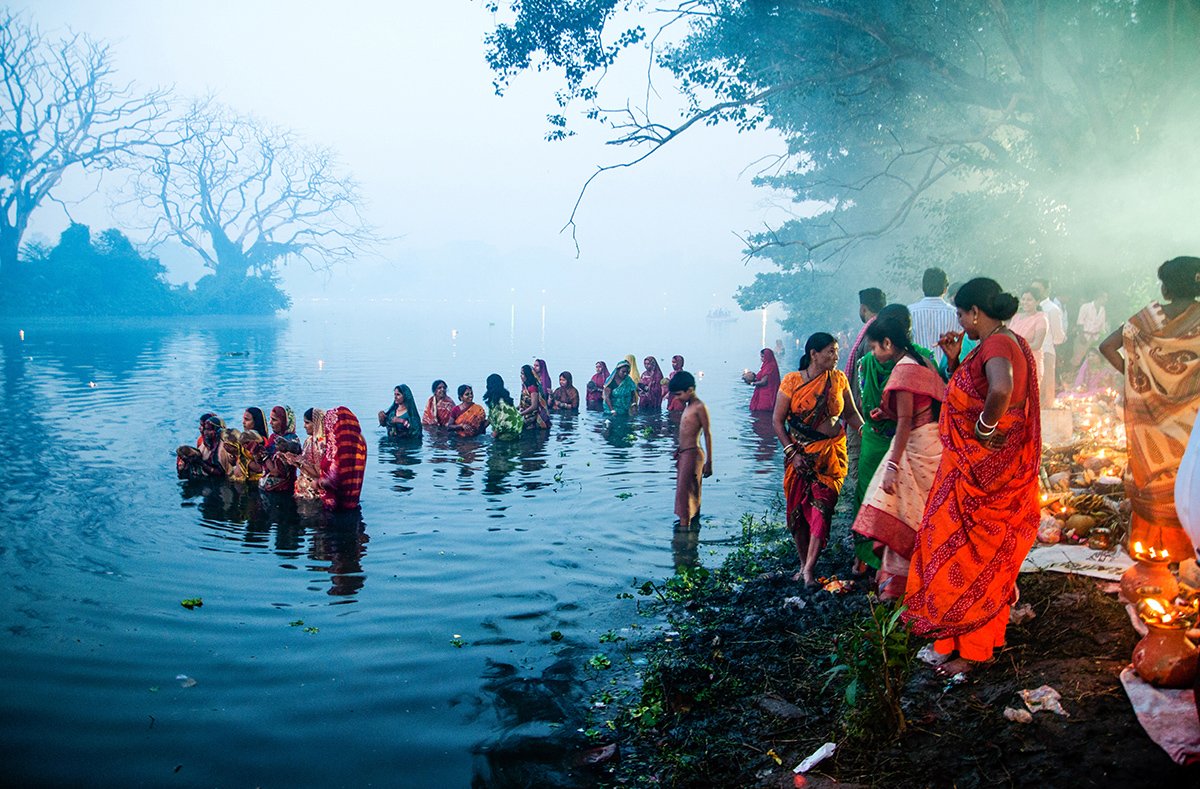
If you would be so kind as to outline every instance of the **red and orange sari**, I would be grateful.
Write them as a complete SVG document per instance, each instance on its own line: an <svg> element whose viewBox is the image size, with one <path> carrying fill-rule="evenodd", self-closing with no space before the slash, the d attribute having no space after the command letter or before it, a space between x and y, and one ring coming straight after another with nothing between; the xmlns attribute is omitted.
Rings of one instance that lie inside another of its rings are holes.
<svg viewBox="0 0 1200 789"><path fill-rule="evenodd" d="M816 426L842 413L844 393L849 385L846 376L838 369L816 377L806 384L800 372L790 373L782 379L780 391L791 399L787 421L788 432L800 452L803 469L798 472L791 461L785 463L784 483L788 529L794 533L803 528L823 546L828 539L831 517L848 468L846 437L844 431L835 437L826 437L816 432Z"/></svg>
<svg viewBox="0 0 1200 789"><path fill-rule="evenodd" d="M1160 305L1154 302L1129 320L1123 328L1123 343L1126 362L1125 391L1125 415L1129 460L1125 488L1132 505L1130 540L1158 550L1167 549L1170 555L1185 558L1193 555L1193 548L1178 519L1174 492L1178 470L1200 407L1200 304L1194 304L1172 321L1168 321Z"/></svg>
<svg viewBox="0 0 1200 789"><path fill-rule="evenodd" d="M939 423L943 453L914 547L905 598L907 610L903 615L916 633L936 635L935 649L945 655L956 649L964 659L979 661L989 659L995 647L1002 646L1019 569L1035 538L1039 521L1038 476L1041 461L1040 402L1034 357L1025 340L997 334L983 341L960 365L947 386ZM984 362L999 355L1010 359L1014 367L1013 403L1002 416L997 428L1007 436L1005 446L998 450L985 449L974 435L975 423L983 409L987 391Z"/></svg>
<svg viewBox="0 0 1200 789"><path fill-rule="evenodd" d="M451 413L455 427L466 427L460 434L464 436L479 436L486 430L487 418L486 411L478 404L472 403L470 407L463 409L461 405L455 406Z"/></svg>
<svg viewBox="0 0 1200 789"><path fill-rule="evenodd" d="M324 418L326 446L320 465L322 476L319 492L326 510L353 509L358 506L365 470L367 451L358 420L347 407L337 407L327 411Z"/></svg>

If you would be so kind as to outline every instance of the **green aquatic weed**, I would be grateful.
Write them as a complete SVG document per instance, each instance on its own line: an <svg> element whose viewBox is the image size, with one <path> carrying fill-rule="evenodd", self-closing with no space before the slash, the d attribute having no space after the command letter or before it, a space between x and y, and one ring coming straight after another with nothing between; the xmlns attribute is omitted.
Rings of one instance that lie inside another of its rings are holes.
<svg viewBox="0 0 1200 789"><path fill-rule="evenodd" d="M310 626L303 629L303 632L310 634L315 634L319 633L319 628Z"/></svg>
<svg viewBox="0 0 1200 789"><path fill-rule="evenodd" d="M634 494L626 492L620 493L614 497L624 500L632 497Z"/></svg>
<svg viewBox="0 0 1200 789"><path fill-rule="evenodd" d="M203 603L202 598L196 597L198 598L188 598L181 601L181 606L191 610L195 608L202 607Z"/></svg>
<svg viewBox="0 0 1200 789"><path fill-rule="evenodd" d="M304 625L304 620L300 619L289 623L289 626L293 627L302 626Z"/></svg>
<svg viewBox="0 0 1200 789"><path fill-rule="evenodd" d="M550 636L551 640L557 642L563 640L564 636L560 631L554 630L556 631L551 631Z"/></svg>

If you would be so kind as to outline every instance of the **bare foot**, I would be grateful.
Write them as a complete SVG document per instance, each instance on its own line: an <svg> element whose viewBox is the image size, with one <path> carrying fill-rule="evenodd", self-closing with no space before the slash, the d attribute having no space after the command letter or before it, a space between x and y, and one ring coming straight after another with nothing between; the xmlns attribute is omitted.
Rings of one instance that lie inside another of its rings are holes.
<svg viewBox="0 0 1200 789"><path fill-rule="evenodd" d="M994 662L994 658L986 661L973 661L961 657L957 657L939 666L935 667L935 672L940 676L947 677L951 677L957 674L968 674L982 666L989 665Z"/></svg>

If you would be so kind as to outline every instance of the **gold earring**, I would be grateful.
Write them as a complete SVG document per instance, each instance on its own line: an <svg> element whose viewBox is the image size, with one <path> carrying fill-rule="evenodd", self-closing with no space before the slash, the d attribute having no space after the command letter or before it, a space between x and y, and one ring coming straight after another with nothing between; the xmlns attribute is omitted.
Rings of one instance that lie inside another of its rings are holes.
<svg viewBox="0 0 1200 789"><path fill-rule="evenodd" d="M973 319L973 327L976 326L977 326L978 320L977 316L974 316Z"/></svg>

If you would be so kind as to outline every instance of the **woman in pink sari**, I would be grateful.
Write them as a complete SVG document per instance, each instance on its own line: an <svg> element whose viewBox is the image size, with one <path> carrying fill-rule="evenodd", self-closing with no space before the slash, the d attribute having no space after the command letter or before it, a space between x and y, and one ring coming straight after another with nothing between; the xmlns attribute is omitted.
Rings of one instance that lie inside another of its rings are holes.
<svg viewBox="0 0 1200 789"><path fill-rule="evenodd" d="M672 370L667 382L683 369L684 363L684 358L680 355L676 355L672 357ZM668 412L681 412L687 407L674 396L668 396L668 404L667 408Z"/></svg>
<svg viewBox="0 0 1200 789"><path fill-rule="evenodd" d="M749 411L771 411L775 408L777 392L780 386L781 378L777 361L774 353L771 349L765 348L759 353L763 364L752 382L755 389L749 405Z"/></svg>
<svg viewBox="0 0 1200 789"><path fill-rule="evenodd" d="M638 388L639 396L639 405L640 409L657 411L661 409L662 401L666 391L663 385L664 377L656 359L651 356L644 359L645 370L642 374Z"/></svg>
<svg viewBox="0 0 1200 789"><path fill-rule="evenodd" d="M596 366L596 374L591 377L586 386L586 406L588 410L603 410L603 389L610 376L609 370L605 361L597 361Z"/></svg>

